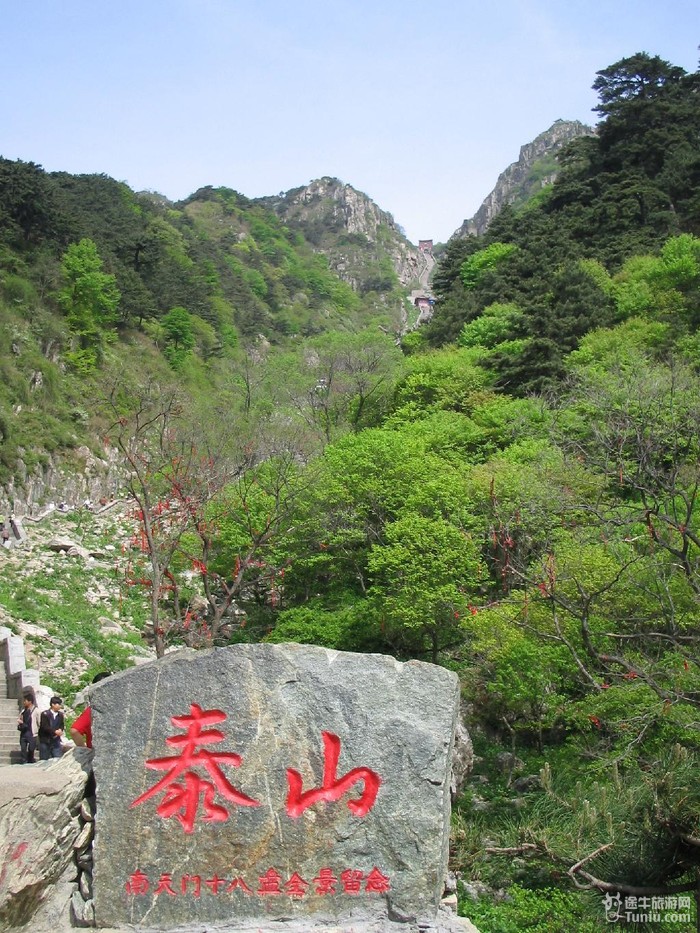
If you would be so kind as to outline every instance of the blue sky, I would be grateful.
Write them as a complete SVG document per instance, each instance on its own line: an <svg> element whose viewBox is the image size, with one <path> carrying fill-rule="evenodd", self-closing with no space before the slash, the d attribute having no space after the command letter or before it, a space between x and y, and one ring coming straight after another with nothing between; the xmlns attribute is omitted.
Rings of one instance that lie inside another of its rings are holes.
<svg viewBox="0 0 700 933"><path fill-rule="evenodd" d="M596 71L640 50L655 54L689 70L697 68L700 17L696 0L600 0L595 4L581 0L461 0L324 0L127 0L0 0L0 155L74 173L106 173L138 189L158 190L176 201L205 184L230 186L250 197L273 194L331 174L367 193L402 225L413 243L420 238L447 239L491 190L500 171L517 159L519 148L560 118L595 122L593 83Z"/></svg>

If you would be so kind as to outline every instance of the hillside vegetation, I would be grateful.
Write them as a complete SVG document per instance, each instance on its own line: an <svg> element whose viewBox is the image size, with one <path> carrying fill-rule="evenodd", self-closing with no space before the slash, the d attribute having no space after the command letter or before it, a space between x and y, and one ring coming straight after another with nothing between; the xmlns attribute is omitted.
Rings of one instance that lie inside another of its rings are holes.
<svg viewBox="0 0 700 933"><path fill-rule="evenodd" d="M270 346L294 353L303 339L334 332L358 333L371 324L373 333L400 331L406 293L389 257L396 240L405 252L410 246L396 229L378 224L350 238L355 252L370 252L372 261L353 265L353 287L331 270L326 253L312 241L325 221L317 212L291 229L269 207L229 189L204 188L176 205L157 195L133 192L127 185L101 175L79 176L45 172L36 164L0 160L0 483L56 452L64 456L101 433L97 400L108 395L116 372L129 384L144 374L179 384L193 407L238 386L243 396L250 363L266 355ZM328 250L341 236L331 225L323 241ZM362 212L372 202L347 186Z"/></svg>
<svg viewBox="0 0 700 933"><path fill-rule="evenodd" d="M103 314L127 279L96 230L80 228L60 259L48 257L39 242L49 217L23 228L18 210L6 252L14 266L4 277L7 386L16 386L22 353L44 374L41 430L50 430L51 404L73 411L73 433L99 423L111 449L130 467L128 490L136 529L127 547L130 600L140 594L149 614L144 635L159 655L174 643L201 646L246 640L297 641L432 661L457 670L480 763L456 805L452 858L462 880L483 898L462 908L484 931L593 931L616 907L675 903L683 919L648 921L652 930L692 931L700 860L700 432L700 76L641 53L598 72L600 131L566 148L555 185L517 209L505 209L482 237L451 241L434 280L439 301L430 327L405 336L401 353L380 329L320 333L276 352L243 346L244 318L209 311L235 301L224 288L231 262L212 258L211 278L183 261L182 241L194 250L207 223L209 244L225 239L219 219L234 208L276 234L253 233L262 278L287 265L294 238L255 208L214 191L173 209L121 195L168 235L150 281L167 283L177 269L193 298L153 286L154 312L110 324L81 317L79 290L70 291L72 268L102 294L92 316ZM335 308L364 325L362 299L321 277L332 292L324 297L305 279L303 308ZM104 387L117 355L127 373L94 408L85 401L96 382ZM217 403L192 411L203 384L220 386ZM317 256L298 243L298 269L321 271ZM33 427L6 414L6 439ZM53 185L39 170L4 166ZM508 888L510 900L493 901L497 888ZM203 352L205 325L215 351ZM253 320L260 305L246 294Z"/></svg>

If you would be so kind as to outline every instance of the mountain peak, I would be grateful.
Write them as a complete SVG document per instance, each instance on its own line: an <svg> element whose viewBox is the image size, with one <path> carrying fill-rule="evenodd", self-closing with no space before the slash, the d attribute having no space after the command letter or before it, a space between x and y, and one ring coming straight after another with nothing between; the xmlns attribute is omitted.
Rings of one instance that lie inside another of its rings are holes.
<svg viewBox="0 0 700 933"><path fill-rule="evenodd" d="M406 288L418 281L424 264L424 256L409 241L391 214L381 209L369 196L336 177L323 176L305 185L263 200L289 228L300 230L316 249L327 256L332 270L361 294L367 291L387 293L397 284Z"/></svg>
<svg viewBox="0 0 700 933"><path fill-rule="evenodd" d="M336 177L322 176L301 187L290 190L273 199L268 199L274 211L288 223L305 225L311 219L316 221L323 220L328 230L336 233L357 234L365 236L369 242L375 242L381 227L388 228L396 235L405 240L405 236L391 214L383 210L367 195Z"/></svg>
<svg viewBox="0 0 700 933"><path fill-rule="evenodd" d="M474 216L464 221L453 237L460 238L470 235L480 235L484 233L492 221L505 206L522 204L538 191L552 183L558 171L556 153L577 137L595 135L595 129L578 121L557 119L549 128L538 135L534 140L521 146L518 160L510 165L500 174L493 190L485 199Z"/></svg>

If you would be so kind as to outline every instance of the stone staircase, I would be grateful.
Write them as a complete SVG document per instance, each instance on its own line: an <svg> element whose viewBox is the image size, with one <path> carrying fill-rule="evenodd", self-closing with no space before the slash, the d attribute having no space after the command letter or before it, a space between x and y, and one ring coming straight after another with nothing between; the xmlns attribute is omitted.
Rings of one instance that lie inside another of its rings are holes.
<svg viewBox="0 0 700 933"><path fill-rule="evenodd" d="M17 699L8 698L8 686L6 672L6 658L7 646L5 642L0 642L0 766L16 763L20 763L19 734L17 727L17 718L19 714L19 707Z"/></svg>
<svg viewBox="0 0 700 933"><path fill-rule="evenodd" d="M17 723L22 696L27 692L33 693L39 710L47 709L53 690L48 686L41 684L39 672L26 667L24 642L21 637L13 634L9 628L0 625L0 765L20 763L21 759ZM39 754L37 748L36 761Z"/></svg>

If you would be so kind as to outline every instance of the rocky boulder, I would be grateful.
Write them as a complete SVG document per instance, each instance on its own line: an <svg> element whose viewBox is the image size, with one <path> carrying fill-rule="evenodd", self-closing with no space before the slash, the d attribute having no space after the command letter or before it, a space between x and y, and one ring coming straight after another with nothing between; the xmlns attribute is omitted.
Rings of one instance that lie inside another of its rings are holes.
<svg viewBox="0 0 700 933"><path fill-rule="evenodd" d="M315 923L425 922L425 930L435 927L447 869L451 764L459 706L457 675L439 667L416 661L400 663L389 657L338 652L304 645L240 645L200 652L183 651L100 682L91 692L97 792L97 828L94 851L94 896L97 925L142 924L168 930L188 923L249 922L258 919L265 928L291 919L310 929Z"/></svg>
<svg viewBox="0 0 700 933"><path fill-rule="evenodd" d="M51 539L46 545L48 549L57 553L64 553L73 556L78 556L86 560L90 557L89 551L76 543L69 538L62 536L58 536Z"/></svg>
<svg viewBox="0 0 700 933"><path fill-rule="evenodd" d="M0 930L13 930L30 919L36 910L52 892L52 886L57 883L72 861L74 840L80 829L78 816L92 757L90 750L77 749L58 759L25 766L7 766L0 769L0 900Z"/></svg>

